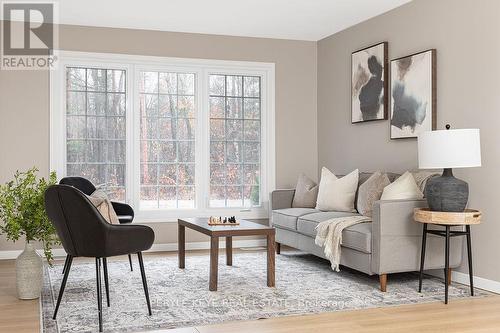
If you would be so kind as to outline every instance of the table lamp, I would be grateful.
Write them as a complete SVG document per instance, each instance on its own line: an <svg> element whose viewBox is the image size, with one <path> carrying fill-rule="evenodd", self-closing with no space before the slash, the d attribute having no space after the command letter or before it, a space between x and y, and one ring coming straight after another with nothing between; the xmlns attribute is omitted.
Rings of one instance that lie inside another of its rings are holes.
<svg viewBox="0 0 500 333"><path fill-rule="evenodd" d="M430 210L434 211L453 212L463 212L467 205L469 193L468 185L465 181L455 178L452 172L452 168L481 167L480 134L479 129L450 129L450 125L446 125L446 130L440 130L423 132L418 137L418 160L420 169L439 169L443 168L443 174L439 177L433 177L428 180L424 191Z"/></svg>

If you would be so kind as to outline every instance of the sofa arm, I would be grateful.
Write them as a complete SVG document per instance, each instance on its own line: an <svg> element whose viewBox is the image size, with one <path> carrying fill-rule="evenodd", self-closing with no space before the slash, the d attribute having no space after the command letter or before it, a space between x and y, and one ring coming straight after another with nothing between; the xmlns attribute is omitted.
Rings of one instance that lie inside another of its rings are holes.
<svg viewBox="0 0 500 333"><path fill-rule="evenodd" d="M373 207L372 242L372 271L377 274L413 271L419 271L422 230L422 224L414 221L413 217L414 209L427 207L427 200L387 200L375 202ZM427 239L426 269L444 268L444 238L430 235ZM462 237L456 237L451 241L450 258L450 266L455 267L461 264L462 256Z"/></svg>
<svg viewBox="0 0 500 333"><path fill-rule="evenodd" d="M421 235L421 226L417 223L414 222L413 215L415 208L420 208L427 207L427 203L426 200L381 200L375 202L373 208L373 222L372 231L375 235L382 236L417 236Z"/></svg>
<svg viewBox="0 0 500 333"><path fill-rule="evenodd" d="M292 207L292 203L295 191L295 189L278 189L280 190L275 190L270 193L270 212L277 209L281 209L290 208Z"/></svg>

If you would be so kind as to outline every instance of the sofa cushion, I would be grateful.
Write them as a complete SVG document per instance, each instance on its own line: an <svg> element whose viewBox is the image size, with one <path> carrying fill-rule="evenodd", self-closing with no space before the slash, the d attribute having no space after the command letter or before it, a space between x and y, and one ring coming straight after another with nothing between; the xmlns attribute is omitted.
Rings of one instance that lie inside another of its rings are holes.
<svg viewBox="0 0 500 333"><path fill-rule="evenodd" d="M316 232L315 228L318 223L328 220L332 218L345 217L357 215L360 215L356 213L346 212L328 211L330 212L321 212L313 213L302 216L298 219L297 226L297 231L303 234L309 236L314 237L316 236Z"/></svg>
<svg viewBox="0 0 500 333"><path fill-rule="evenodd" d="M316 211L315 212L311 212L303 215L299 218L302 220L312 221L317 223L325 221L332 218L343 217L353 216L356 215L360 215L360 214L353 212L348 212L330 211L326 212Z"/></svg>
<svg viewBox="0 0 500 333"><path fill-rule="evenodd" d="M366 253L371 253L371 233L372 223L360 223L343 230L342 239L342 246L346 247ZM360 215L355 213L341 212L320 212L305 215L299 218L297 222L297 231L300 233L310 237L316 237L316 229L317 224L331 218Z"/></svg>
<svg viewBox="0 0 500 333"><path fill-rule="evenodd" d="M319 211L312 208L287 208L285 209L273 210L272 215L272 222L273 226L277 226L285 229L297 231L297 219L304 215L314 213Z"/></svg>

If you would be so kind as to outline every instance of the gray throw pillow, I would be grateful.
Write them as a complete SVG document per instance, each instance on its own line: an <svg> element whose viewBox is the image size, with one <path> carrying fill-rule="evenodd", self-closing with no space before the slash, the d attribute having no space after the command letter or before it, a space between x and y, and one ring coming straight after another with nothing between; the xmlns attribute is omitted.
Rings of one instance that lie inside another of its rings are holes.
<svg viewBox="0 0 500 333"><path fill-rule="evenodd" d="M292 205L293 208L313 208L316 206L316 202L318 193L318 185L304 174L300 174L297 183Z"/></svg>
<svg viewBox="0 0 500 333"><path fill-rule="evenodd" d="M372 217L373 205L375 201L380 200L382 194L385 187L390 184L389 179L387 175L377 171L370 176L364 183L359 186L357 202L357 209L360 214L368 217Z"/></svg>

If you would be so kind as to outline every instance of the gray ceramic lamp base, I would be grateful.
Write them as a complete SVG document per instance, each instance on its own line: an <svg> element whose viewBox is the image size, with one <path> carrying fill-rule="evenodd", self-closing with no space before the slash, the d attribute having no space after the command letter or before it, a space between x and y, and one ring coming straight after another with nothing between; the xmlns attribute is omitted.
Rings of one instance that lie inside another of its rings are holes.
<svg viewBox="0 0 500 333"><path fill-rule="evenodd" d="M469 193L468 184L461 180L454 177L451 169L444 169L443 174L439 177L434 177L428 180L425 189L425 194L429 207L432 211L455 212L463 212L467 205Z"/></svg>

